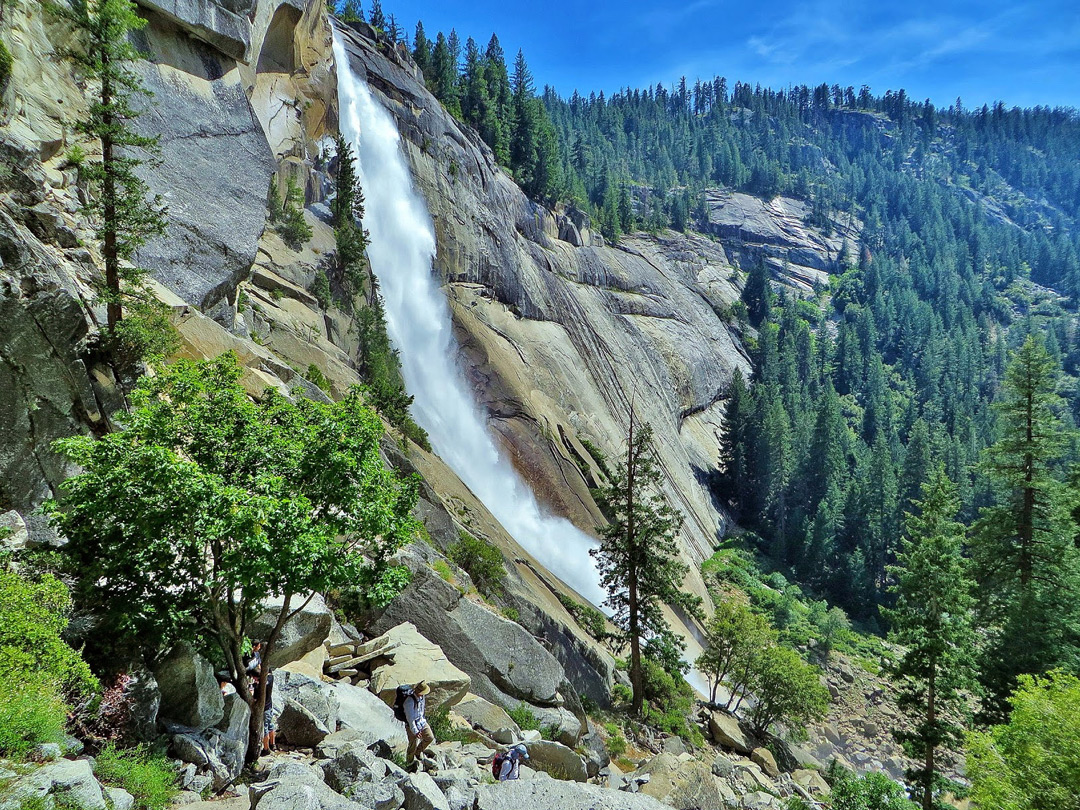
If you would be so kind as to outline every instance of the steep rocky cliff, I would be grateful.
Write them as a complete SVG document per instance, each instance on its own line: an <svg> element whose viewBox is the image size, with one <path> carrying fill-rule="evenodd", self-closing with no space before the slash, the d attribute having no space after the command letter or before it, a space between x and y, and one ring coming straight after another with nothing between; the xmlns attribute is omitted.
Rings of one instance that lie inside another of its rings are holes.
<svg viewBox="0 0 1080 810"><path fill-rule="evenodd" d="M708 481L716 466L723 397L735 368L748 373L748 360L730 307L740 293L740 269L760 257L791 285L808 289L824 279L859 223L841 223L826 236L809 225L809 207L782 197L767 203L744 194L719 191L710 194L710 233L634 234L609 247L577 212L550 211L526 199L474 131L462 126L428 93L407 56L376 43L365 26L343 32L354 70L373 88L397 120L416 181L435 220L438 245L437 270L445 280L467 372L511 458L549 506L588 531L601 519L589 491L602 477L585 441L614 458L623 446L630 407L654 426L669 497L687 516L683 534L685 557L695 570L723 533L727 518L710 493Z"/></svg>

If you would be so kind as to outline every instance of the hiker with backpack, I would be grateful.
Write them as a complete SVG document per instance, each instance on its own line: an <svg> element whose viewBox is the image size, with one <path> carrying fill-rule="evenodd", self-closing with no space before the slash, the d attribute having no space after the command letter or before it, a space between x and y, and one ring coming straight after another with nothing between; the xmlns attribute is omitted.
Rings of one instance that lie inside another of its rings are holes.
<svg viewBox="0 0 1080 810"><path fill-rule="evenodd" d="M519 779L519 774L521 761L530 759L527 747L522 743L518 743L505 752L498 753L492 761L492 775L500 782Z"/></svg>
<svg viewBox="0 0 1080 810"><path fill-rule="evenodd" d="M274 673L268 668L264 714L264 734L262 740L261 754L265 755L277 750L276 739L276 714L273 701ZM253 641L251 654L245 658L246 673L250 678L253 691L257 692L259 685L264 645L261 640Z"/></svg>
<svg viewBox="0 0 1080 810"><path fill-rule="evenodd" d="M426 696L430 691L430 686L423 680L410 687L406 685L398 686L395 697L394 710L395 717L404 722L408 739L408 747L406 757L406 769L416 768L416 762L430 745L434 743L434 734L425 717Z"/></svg>

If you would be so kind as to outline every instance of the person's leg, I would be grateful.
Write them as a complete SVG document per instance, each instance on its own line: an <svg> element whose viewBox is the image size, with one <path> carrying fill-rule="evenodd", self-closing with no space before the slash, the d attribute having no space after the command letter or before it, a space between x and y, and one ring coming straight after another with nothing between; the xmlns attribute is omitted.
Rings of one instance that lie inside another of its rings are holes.
<svg viewBox="0 0 1080 810"><path fill-rule="evenodd" d="M415 735L408 724L406 724L406 730L408 741L408 746L406 756L406 765L410 765L415 760L417 741L417 735Z"/></svg>
<svg viewBox="0 0 1080 810"><path fill-rule="evenodd" d="M434 734L429 724L421 730L418 736L418 742L414 756L418 759L423 753L434 741Z"/></svg>

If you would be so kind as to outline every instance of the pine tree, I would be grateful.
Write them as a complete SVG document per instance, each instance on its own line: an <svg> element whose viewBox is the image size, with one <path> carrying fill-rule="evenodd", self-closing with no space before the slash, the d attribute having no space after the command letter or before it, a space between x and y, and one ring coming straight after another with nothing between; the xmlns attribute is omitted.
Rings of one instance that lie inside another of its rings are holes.
<svg viewBox="0 0 1080 810"><path fill-rule="evenodd" d="M971 686L974 639L971 617L973 604L972 587L961 552L965 527L954 519L960 505L955 488L939 465L931 480L923 486L916 513L909 513L905 525L905 535L896 564L889 569L896 582L889 588L897 597L896 608L885 612L891 624L890 639L904 649L900 658L890 669L898 689L897 705L913 724L911 729L894 734L918 765L907 772L912 797L926 810L944 806L939 797L953 786L942 776L944 752L960 746L964 728L954 720L965 712L966 700L963 691Z"/></svg>
<svg viewBox="0 0 1080 810"><path fill-rule="evenodd" d="M652 430L648 424L638 426L631 408L628 433L626 462L619 464L608 487L604 488L596 501L610 522L599 529L601 544L589 552L594 556L602 585L608 594L604 604L614 612L612 619L630 647L630 676L633 688L633 712L640 717L644 714L644 682L643 651L655 659L676 660L683 643L671 632L662 611L663 604L681 607L693 614L700 610L700 600L680 588L689 568L677 560L675 553L682 517L668 504L659 491L661 477L652 443Z"/></svg>
<svg viewBox="0 0 1080 810"><path fill-rule="evenodd" d="M773 295L770 282L769 271L763 259L759 259L751 266L742 295L743 301L746 303L751 323L756 326L770 318Z"/></svg>
<svg viewBox="0 0 1080 810"><path fill-rule="evenodd" d="M340 15L341 22L363 22L364 18L362 8L359 0L345 0Z"/></svg>
<svg viewBox="0 0 1080 810"><path fill-rule="evenodd" d="M997 405L1000 438L986 451L982 468L996 490L997 504L982 510L973 532L972 552L980 591L981 620L992 630L981 673L987 691L985 709L990 717L1004 716L1007 700L1019 674L1043 672L1077 654L1075 635L1068 629L1076 615L1077 562L1076 531L1060 467L1069 437L1058 411L1061 401L1055 391L1058 371L1038 335L1030 335L1006 368L1003 396Z"/></svg>
<svg viewBox="0 0 1080 810"><path fill-rule="evenodd" d="M504 166L510 166L510 151L509 134L512 128L512 96L508 71L503 51L497 37L493 34L484 52L484 71L487 84L487 93L494 110L495 127L493 128L492 139L489 143L499 163Z"/></svg>
<svg viewBox="0 0 1080 810"><path fill-rule="evenodd" d="M386 31L387 23L381 4L381 0L373 0L369 17L369 23L372 27L381 31Z"/></svg>
<svg viewBox="0 0 1080 810"><path fill-rule="evenodd" d="M752 486L752 459L750 444L752 409L752 399L740 369L736 368L733 375L724 412L724 431L721 437L719 453L720 457L722 496L729 505L733 502L736 516L741 515Z"/></svg>
<svg viewBox="0 0 1080 810"><path fill-rule="evenodd" d="M536 111L533 81L522 51L519 50L515 63L514 73L511 86L513 123L510 140L510 167L519 183L524 187L532 186L537 159L537 132Z"/></svg>
<svg viewBox="0 0 1080 810"><path fill-rule="evenodd" d="M420 69L426 81L431 82L432 78L430 74L431 67L432 53L431 42L427 39L422 22L418 21L415 29L413 53L413 58L417 65Z"/></svg>
<svg viewBox="0 0 1080 810"><path fill-rule="evenodd" d="M96 192L84 209L96 220L106 276L99 292L106 305L109 333L118 338L125 304L145 307L152 296L142 286L147 270L126 263L147 240L166 234L166 213L160 196L149 197L149 188L136 171L144 161L135 156L139 151L154 153L159 139L136 134L131 123L140 113L133 104L137 96L150 94L131 65L141 55L129 41L129 34L147 25L130 0L77 0L71 5L52 4L50 10L73 25L79 46L70 52L73 60L86 77L99 82L88 116L75 124L78 131L101 142L102 162L82 166L82 177L90 182Z"/></svg>

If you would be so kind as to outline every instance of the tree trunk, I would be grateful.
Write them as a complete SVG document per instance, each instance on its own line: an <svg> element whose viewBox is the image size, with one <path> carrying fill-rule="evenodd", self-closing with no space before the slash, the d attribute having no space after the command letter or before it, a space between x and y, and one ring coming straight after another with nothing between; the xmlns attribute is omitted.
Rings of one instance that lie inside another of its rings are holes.
<svg viewBox="0 0 1080 810"><path fill-rule="evenodd" d="M122 318L122 307L120 301L119 259L117 241L117 210L114 144L110 132L116 122L110 110L113 92L108 72L110 56L104 48L101 54L103 69L101 95L103 132L101 136L103 180L103 227L104 231L103 254L105 265L106 285L109 291L109 299L107 303L107 325L111 334Z"/></svg>
<svg viewBox="0 0 1080 810"><path fill-rule="evenodd" d="M638 593L638 581L636 543L634 523L634 494L635 462L636 458L634 448L634 414L631 406L629 424L627 470L627 524L626 531L628 562L628 614L631 651L630 673L633 692L633 703L632 708L634 715L639 717L643 716L644 696L644 688L641 656Z"/></svg>
<svg viewBox="0 0 1080 810"><path fill-rule="evenodd" d="M923 810L934 810L933 788L934 784L935 752L935 743L932 738L926 742L924 770L923 777L923 789L922 804ZM928 680L927 711L927 724L932 730L936 723L936 673L935 668L932 664Z"/></svg>

